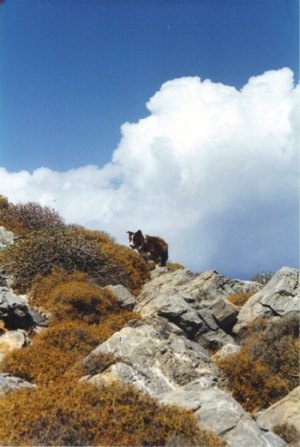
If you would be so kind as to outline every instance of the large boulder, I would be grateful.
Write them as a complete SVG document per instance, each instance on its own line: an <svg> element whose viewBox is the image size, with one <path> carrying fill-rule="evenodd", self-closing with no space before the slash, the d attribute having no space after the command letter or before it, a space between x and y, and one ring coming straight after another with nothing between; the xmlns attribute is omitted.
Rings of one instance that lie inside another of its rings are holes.
<svg viewBox="0 0 300 447"><path fill-rule="evenodd" d="M223 437L226 441L228 447L283 447L287 444L279 437L267 430L264 431L258 426L235 400L231 395L219 389L215 386L204 389L197 379L188 384L160 395L159 400L162 404L179 406L193 411L197 419L199 427L204 430L212 431L215 435Z"/></svg>
<svg viewBox="0 0 300 447"><path fill-rule="evenodd" d="M297 442L300 444L300 386L298 386L285 397L279 401L274 404L266 410L260 414L257 419L258 425L264 429L268 429L272 430L277 426L285 426L293 430L297 438Z"/></svg>
<svg viewBox="0 0 300 447"><path fill-rule="evenodd" d="M92 356L99 354L113 354L116 362L105 371L85 378L93 383L101 383L105 381L120 380L124 382L130 382L140 390L155 395L168 391L198 378L203 388L209 387L217 382L221 388L225 382L221 372L215 364L209 357L208 352L195 342L188 340L177 326L163 318L159 318L152 322L137 323L135 327L124 327L121 331L117 332L105 342L101 344L86 358L84 363L87 364Z"/></svg>
<svg viewBox="0 0 300 447"><path fill-rule="evenodd" d="M234 327L234 332L238 333L250 323L259 317L266 318L271 318L275 316L282 316L291 313L300 312L300 297L299 274L298 270L294 268L284 267L279 270L263 288L249 299L242 308L239 313L237 323Z"/></svg>
<svg viewBox="0 0 300 447"><path fill-rule="evenodd" d="M253 445L260 447L283 447L287 444L271 431L267 429L261 429L226 390L226 381L206 350L194 342L188 340L178 326L162 317L158 317L152 321L138 322L130 326L125 327L96 348L84 361L85 366L93 362L93 358L100 354L112 354L115 359L107 368L98 372L94 372L80 379L98 385L119 381L130 383L140 391L152 395L162 404L179 406L193 411L197 419L199 427L204 430L209 430L225 439L228 447L249 447Z"/></svg>
<svg viewBox="0 0 300 447"><path fill-rule="evenodd" d="M261 289L261 284L251 281L245 281L234 279L229 279L216 271L211 270L195 276L186 286L181 288L187 293L190 293L200 301L210 301L217 298L223 298L223 299L235 294L242 293L255 292Z"/></svg>
<svg viewBox="0 0 300 447"><path fill-rule="evenodd" d="M217 349L228 343L234 343L230 333L236 321L237 315L236 309L226 301L227 297L233 294L258 290L262 287L257 283L249 281L230 280L214 271L210 271L196 276L186 269L171 270L157 268L152 274L152 280L144 286L142 291L137 298L138 302L134 309L145 318L161 316L180 327L189 338L197 342L207 349Z"/></svg>

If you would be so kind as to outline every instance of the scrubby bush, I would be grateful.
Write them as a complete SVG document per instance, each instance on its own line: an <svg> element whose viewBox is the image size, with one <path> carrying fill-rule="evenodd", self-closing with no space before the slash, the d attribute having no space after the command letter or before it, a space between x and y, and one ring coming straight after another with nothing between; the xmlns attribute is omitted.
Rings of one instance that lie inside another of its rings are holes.
<svg viewBox="0 0 300 447"><path fill-rule="evenodd" d="M99 285L104 286L109 285L122 284L133 292L137 292L149 277L149 271L145 262L140 256L125 246L117 245L102 233L89 231L79 227L65 226L60 229L53 229L49 228L32 232L20 239L0 253L0 261L14 278L13 287L22 293L26 293L30 288L36 275L47 276L56 268L72 272L76 270L88 273Z"/></svg>
<svg viewBox="0 0 300 447"><path fill-rule="evenodd" d="M284 424L279 424L273 427L272 426L272 431L279 436L285 440L289 445L297 447L300 445L300 439L299 432L294 425Z"/></svg>
<svg viewBox="0 0 300 447"><path fill-rule="evenodd" d="M37 335L33 339L34 346L35 345L54 348L67 353L69 352L74 353L80 357L88 354L99 345L99 336L98 338L96 328L82 321L76 321L62 321L48 328Z"/></svg>
<svg viewBox="0 0 300 447"><path fill-rule="evenodd" d="M235 398L247 411L254 412L268 407L286 395L298 385L299 379L299 316L283 316L277 321L268 321L261 319L250 325L244 335L244 340L239 353L217 360L217 364L224 372L230 384Z"/></svg>
<svg viewBox="0 0 300 447"><path fill-rule="evenodd" d="M85 376L86 375L93 375L98 374L102 372L109 366L114 363L115 363L115 359L112 354L106 353L93 353L93 352L87 357L86 357L80 366L83 368Z"/></svg>
<svg viewBox="0 0 300 447"><path fill-rule="evenodd" d="M139 315L133 312L127 310L123 310L119 312L121 313L108 315L102 323L98 325L90 325L85 322L77 320L62 321L51 326L34 337L34 344L43 344L60 350L64 352L74 352L80 356L86 355L110 337L115 332L121 330L128 321L140 319Z"/></svg>
<svg viewBox="0 0 300 447"><path fill-rule="evenodd" d="M37 203L31 202L24 204L19 204L15 205L6 201L8 200L2 197L0 199L0 224L9 230L19 235L23 235L36 230L48 228L53 229L64 228L64 222L58 212L46 206L42 206Z"/></svg>
<svg viewBox="0 0 300 447"><path fill-rule="evenodd" d="M9 205L8 199L5 196L1 195L0 196L0 213L4 211L3 210L7 209Z"/></svg>
<svg viewBox="0 0 300 447"><path fill-rule="evenodd" d="M51 313L51 324L61 321L76 320L85 322L89 324L98 324L110 313L119 312L120 308L118 302L117 297L111 293L108 289L104 289L98 286L81 281L72 281L54 287L49 295L44 298L42 304L38 300L37 305L41 304L46 307Z"/></svg>
<svg viewBox="0 0 300 447"><path fill-rule="evenodd" d="M68 273L65 271L54 270L51 275L45 277L37 276L29 293L29 300L32 305L41 307L51 313L51 318L50 322L52 325L60 321L71 321L75 320L95 325L102 324L106 321L108 317L115 316L114 325L120 326L115 320L120 320L123 326L130 319L138 318L137 314L125 310L120 307L117 297L107 288L103 288L99 286L84 273L76 271L72 273Z"/></svg>
<svg viewBox="0 0 300 447"><path fill-rule="evenodd" d="M168 269L169 268L177 270L180 269L184 269L186 268L182 265L178 263L176 263L168 262L167 265Z"/></svg>
<svg viewBox="0 0 300 447"><path fill-rule="evenodd" d="M247 302L249 298L255 294L257 292L246 292L244 293L240 293L229 296L227 300L231 303L237 306L241 307Z"/></svg>
<svg viewBox="0 0 300 447"><path fill-rule="evenodd" d="M107 340L114 333L122 328L129 320L137 319L141 318L136 314L127 310L120 310L120 313L107 314L104 322L98 325L90 325L78 319L74 321L74 317L69 315L66 321L62 321L51 326L39 334L34 336L31 345L25 348L8 353L0 364L0 372L5 372L31 382L39 384L49 383L55 379L56 382L77 379L88 373L82 362L85 357L100 344ZM101 360L102 364L106 364L107 361L105 355Z"/></svg>
<svg viewBox="0 0 300 447"><path fill-rule="evenodd" d="M268 283L274 274L273 272L269 271L263 271L259 273L256 273L251 279L251 281L259 282L260 284L265 285Z"/></svg>
<svg viewBox="0 0 300 447"><path fill-rule="evenodd" d="M4 358L0 364L0 371L9 373L13 376L19 377L27 381L38 384L48 383L52 381L60 380L63 375L71 368L78 359L77 353L68 352L64 352L58 349L44 345L33 345L21 349L10 352Z"/></svg>
<svg viewBox="0 0 300 447"><path fill-rule="evenodd" d="M117 446L131 445L138 446L148 445L155 446L163 446L167 444L170 437L178 436L185 440L185 446L194 445L217 446L223 445L219 440L199 429L191 411L165 406L161 406L153 399L138 392L133 388L115 383L109 386L96 387L87 383L71 384L50 384L46 387L39 387L35 390L23 390L9 394L0 400L1 423L0 428L0 444L6 445L91 446L96 445Z"/></svg>

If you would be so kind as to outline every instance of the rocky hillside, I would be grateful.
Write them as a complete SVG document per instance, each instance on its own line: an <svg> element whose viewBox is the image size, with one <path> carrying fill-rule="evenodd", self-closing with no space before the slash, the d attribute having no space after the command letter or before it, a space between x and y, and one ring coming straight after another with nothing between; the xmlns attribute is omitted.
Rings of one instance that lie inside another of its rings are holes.
<svg viewBox="0 0 300 447"><path fill-rule="evenodd" d="M281 268L265 286L257 282L228 279L214 270L195 275L185 268L155 267L149 279L145 273L142 287L129 287L134 281L100 285L86 273L57 271L33 279L26 293L19 295L14 288L13 271L0 270L0 409L3 419L0 429L0 445L165 445L169 446L224 445L231 447L280 447L300 444L300 397L299 374L299 322L300 300L299 271L288 267ZM5 250L17 240L15 234L0 226L0 248ZM106 397L107 390L115 390L114 398ZM104 395L106 404L99 409L99 402ZM105 429L102 435L97 431L101 425ZM94 390L102 390L98 396ZM93 411L97 408L97 418Z"/></svg>

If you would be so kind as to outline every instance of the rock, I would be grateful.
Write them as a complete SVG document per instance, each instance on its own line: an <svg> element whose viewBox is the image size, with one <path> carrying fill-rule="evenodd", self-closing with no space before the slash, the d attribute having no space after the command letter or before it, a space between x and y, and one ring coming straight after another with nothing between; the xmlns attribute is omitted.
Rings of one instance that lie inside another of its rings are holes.
<svg viewBox="0 0 300 447"><path fill-rule="evenodd" d="M9 331L0 336L0 362L8 352L10 352L16 349L20 349L21 348L29 345L30 341L25 331L21 330L16 330L18 331Z"/></svg>
<svg viewBox="0 0 300 447"><path fill-rule="evenodd" d="M242 348L238 345L230 343L229 343L227 344L226 344L212 356L212 359L215 360L223 360L229 356L232 355L237 354L241 349Z"/></svg>
<svg viewBox="0 0 300 447"><path fill-rule="evenodd" d="M14 294L6 287L0 287L0 319L2 319L8 329L19 329L17 328L27 329L31 326L32 320L25 300L18 296Z"/></svg>
<svg viewBox="0 0 300 447"><path fill-rule="evenodd" d="M282 425L292 426L296 433L300 445L300 428L299 424L300 418L300 386L298 386L285 397L279 401L274 404L266 410L257 418L257 422L262 429L267 429L272 430L275 426Z"/></svg>
<svg viewBox="0 0 300 447"><path fill-rule="evenodd" d="M266 433L259 427L233 398L228 394L214 386L204 389L198 379L197 379L181 387L159 395L159 402L166 405L174 405L194 411L199 427L203 430L209 430L218 436L222 436L226 441L228 447L249 447L253 446L258 447L283 447L287 444L272 432Z"/></svg>
<svg viewBox="0 0 300 447"><path fill-rule="evenodd" d="M117 285L113 286L107 286L108 289L117 296L118 299L121 307L131 310L132 310L137 303L137 301L135 297L122 285Z"/></svg>
<svg viewBox="0 0 300 447"><path fill-rule="evenodd" d="M152 323L147 323L133 327L125 327L95 349L91 354L106 353L113 354L116 359L116 364L111 366L103 373L86 379L95 383L116 379L126 382L130 382L139 389L154 396L173 389L198 378L201 382L203 387L209 387L217 382L221 388L224 384L224 379L219 369L209 357L208 352L196 343L187 339L177 326L163 318L159 318Z"/></svg>
<svg viewBox="0 0 300 447"><path fill-rule="evenodd" d="M247 301L238 314L238 318L237 323L234 327L233 331L238 334L241 329L245 328L249 323L260 317L265 318L270 318L274 316L282 316L294 312L300 312L300 298L299 273L296 269L287 267L282 267L272 278L269 283Z"/></svg>
<svg viewBox="0 0 300 447"><path fill-rule="evenodd" d="M25 381L20 378L11 376L7 373L0 373L0 395L5 392L8 391L16 391L23 388L36 388L36 385L32 384L29 382Z"/></svg>
<svg viewBox="0 0 300 447"><path fill-rule="evenodd" d="M17 237L14 233L6 229L5 227L1 226L0 227L0 250L4 248L8 245L12 245L17 238Z"/></svg>
<svg viewBox="0 0 300 447"><path fill-rule="evenodd" d="M219 327L225 331L231 330L233 326L237 319L237 312L231 305L220 299L217 299L207 308L213 315Z"/></svg>
<svg viewBox="0 0 300 447"><path fill-rule="evenodd" d="M48 324L46 318L40 314L32 310L29 310L29 312L32 322L33 325L38 326L44 328L48 326Z"/></svg>
<svg viewBox="0 0 300 447"><path fill-rule="evenodd" d="M216 271L211 270L195 276L193 280L189 282L186 286L181 288L186 292L190 293L201 302L218 298L226 298L233 294L242 293L246 293L260 290L262 286L258 282L236 280L232 280L223 276Z"/></svg>
<svg viewBox="0 0 300 447"><path fill-rule="evenodd" d="M15 295L8 287L0 287L0 319L4 324L6 328L10 330L21 329L29 330L32 327L36 327L43 328L47 326L47 320L42 316L38 313L28 308L28 304L26 299L26 295L22 296Z"/></svg>
<svg viewBox="0 0 300 447"><path fill-rule="evenodd" d="M5 274L5 270L1 268L0 269L0 287L3 288L1 287L5 287L7 286L7 282Z"/></svg>
<svg viewBox="0 0 300 447"><path fill-rule="evenodd" d="M216 272L212 272L212 274L194 275L188 270L182 269L169 271L169 269L155 269L155 273L152 280L144 286L141 294L137 297L138 303L135 307L134 311L141 314L144 318L162 316L180 327L190 339L195 340L204 347L208 349L214 349L219 348L227 343L234 343L233 338L225 332L230 332L236 320L237 312L230 304L226 303L223 297L219 293L219 298L214 292L213 297L207 298L207 293L202 294L199 286L204 284L207 278L213 276L215 282L220 276ZM238 287L242 287L241 283L237 281ZM226 280L222 277L221 283ZM246 286L248 291L249 285ZM233 293L231 289L229 293Z"/></svg>

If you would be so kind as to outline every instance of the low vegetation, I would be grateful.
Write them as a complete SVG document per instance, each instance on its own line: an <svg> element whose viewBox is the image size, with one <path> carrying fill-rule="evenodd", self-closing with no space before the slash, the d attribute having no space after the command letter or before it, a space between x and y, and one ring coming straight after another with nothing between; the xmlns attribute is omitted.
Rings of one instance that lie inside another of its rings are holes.
<svg viewBox="0 0 300 447"><path fill-rule="evenodd" d="M283 317L276 321L268 321L260 319L250 325L244 334L240 353L217 360L218 366L222 369L230 384L235 399L249 412L254 412L268 407L286 395L299 384L299 351L300 347L299 334L299 316L293 315Z"/></svg>
<svg viewBox="0 0 300 447"><path fill-rule="evenodd" d="M36 230L47 228L56 229L60 229L64 227L64 222L60 215L54 210L46 206L43 207L37 203L31 202L24 204L19 204L15 205L9 202L4 196L0 196L0 225L4 226L8 230L20 235L24 235Z"/></svg>
<svg viewBox="0 0 300 447"><path fill-rule="evenodd" d="M18 392L10 393L0 400L1 423L0 428L0 444L32 446L40 445L55 446L63 445L80 446L122 446L126 445L139 446L166 446L170 437L177 436L184 440L184 446L194 445L219 446L223 444L209 433L200 431L193 416L192 412L173 407L161 406L153 399L138 392L134 388L118 384L107 386L97 387L84 383L65 383L61 382L30 390L23 390Z"/></svg>
<svg viewBox="0 0 300 447"><path fill-rule="evenodd" d="M138 292L150 276L150 271L145 261L134 251L124 246L116 244L113 238L103 232L91 231L75 225L65 225L58 213L46 207L33 203L22 205L9 204L5 198L0 197L0 224L15 232L19 237L15 243L1 252L0 257L0 262L10 275L14 276L14 289L21 293L27 293L37 275L44 277L50 275L54 269L61 269L68 272L79 271L87 273L96 282L102 286L118 284L122 284L134 293Z"/></svg>
<svg viewBox="0 0 300 447"><path fill-rule="evenodd" d="M253 281L258 282L264 286L265 285L270 281L274 274L273 272L264 270L264 271L255 274L251 279L251 281Z"/></svg>
<svg viewBox="0 0 300 447"><path fill-rule="evenodd" d="M289 445L294 447L298 447L300 443L300 439L299 432L295 427L294 425L284 424L279 424L271 428L273 432L285 440Z"/></svg>
<svg viewBox="0 0 300 447"><path fill-rule="evenodd" d="M247 292L243 293L240 293L229 296L227 300L228 301L233 304L239 307L241 307L247 302L249 298L255 294L257 292Z"/></svg>

